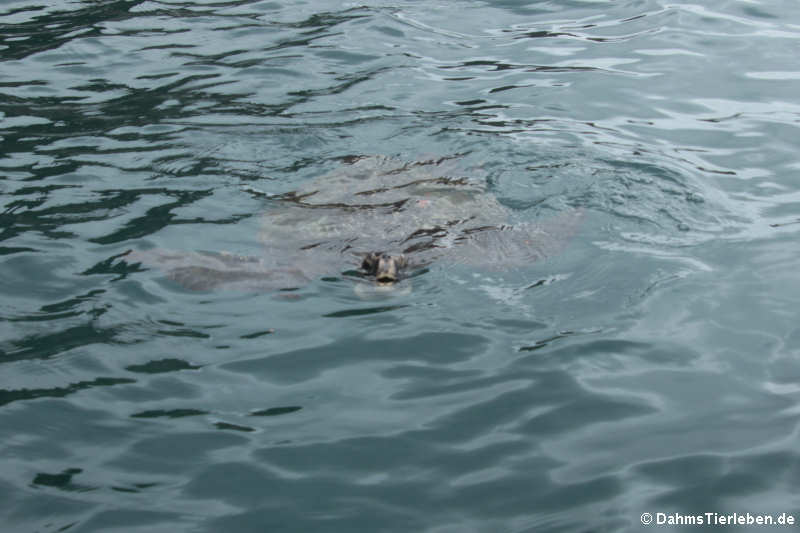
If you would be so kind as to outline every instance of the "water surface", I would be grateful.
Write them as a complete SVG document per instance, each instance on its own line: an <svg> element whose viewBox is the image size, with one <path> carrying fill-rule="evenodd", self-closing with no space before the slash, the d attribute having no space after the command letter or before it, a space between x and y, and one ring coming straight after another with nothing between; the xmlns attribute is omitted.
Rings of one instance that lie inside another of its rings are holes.
<svg viewBox="0 0 800 533"><path fill-rule="evenodd" d="M135 1L5 2L0 10L0 194L0 376L0 510L12 531L639 531L641 513L798 514L799 270L800 191L796 185L800 101L796 63L800 8L793 2L720 1L710 5L640 1L392 3L290 2L183 2ZM439 261L410 281L411 291L359 294L356 278L336 272L288 292L189 291L160 271L124 260L128 250L224 251L253 257L263 253L261 217L274 196L335 172L347 158L377 154L408 161L453 158L449 173L477 178L520 222L543 223L573 209L583 213L582 225L547 259L502 272Z"/></svg>

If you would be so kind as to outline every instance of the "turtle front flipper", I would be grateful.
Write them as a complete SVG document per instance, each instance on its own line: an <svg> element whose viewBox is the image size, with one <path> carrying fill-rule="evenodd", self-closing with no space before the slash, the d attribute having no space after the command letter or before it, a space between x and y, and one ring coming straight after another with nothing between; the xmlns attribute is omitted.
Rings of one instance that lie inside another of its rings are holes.
<svg viewBox="0 0 800 533"><path fill-rule="evenodd" d="M513 225L485 226L465 229L453 239L452 246L435 250L449 262L455 264L465 264L488 270L499 271L522 267L558 254L567 244L578 228L583 218L583 211L575 209L563 212L553 217L540 221Z"/></svg>
<svg viewBox="0 0 800 533"><path fill-rule="evenodd" d="M167 272L167 277L187 289L195 291L230 290L236 290L256 292L295 288L305 285L310 281L300 271L287 269L263 270L217 270L199 266L186 266L172 269Z"/></svg>
<svg viewBox="0 0 800 533"><path fill-rule="evenodd" d="M196 291L229 290L258 291L266 291L299 287L307 284L310 280L301 270L292 268L283 268L267 264L262 258L224 253L198 252L187 252L156 249L152 250L132 252L125 257L127 263L138 263L144 266L158 269L165 272L167 278L189 290Z"/></svg>

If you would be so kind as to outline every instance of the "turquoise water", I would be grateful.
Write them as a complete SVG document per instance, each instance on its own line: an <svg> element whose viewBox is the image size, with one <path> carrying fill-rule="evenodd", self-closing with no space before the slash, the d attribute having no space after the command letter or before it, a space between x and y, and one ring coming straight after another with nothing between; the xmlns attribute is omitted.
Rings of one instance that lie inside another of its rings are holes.
<svg viewBox="0 0 800 533"><path fill-rule="evenodd" d="M721 1L703 4L641 1L335 3L331 2L10 1L0 6L0 194L0 503L5 531L349 531L504 532L697 531L699 526L641 525L641 515L749 514L800 517L798 431L800 381L800 199L798 149L800 4L793 2ZM335 174L348 158L378 154L409 162L447 157L453 173L479 180L518 220L542 224L570 211L584 214L578 229L562 234L559 253L521 267L494 271L466 263L436 262L394 292L360 292L350 264L288 292L190 291L159 270L124 260L129 250L223 251L249 256L262 254L263 215L272 197Z"/></svg>

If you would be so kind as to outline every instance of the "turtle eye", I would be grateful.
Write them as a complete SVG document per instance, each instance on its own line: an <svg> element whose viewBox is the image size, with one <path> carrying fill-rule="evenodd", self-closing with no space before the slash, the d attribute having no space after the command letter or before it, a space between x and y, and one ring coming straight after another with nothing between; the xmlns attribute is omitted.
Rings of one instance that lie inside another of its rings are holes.
<svg viewBox="0 0 800 533"><path fill-rule="evenodd" d="M379 255L373 252L371 252L365 256L362 262L361 268L370 273L374 271L379 259Z"/></svg>

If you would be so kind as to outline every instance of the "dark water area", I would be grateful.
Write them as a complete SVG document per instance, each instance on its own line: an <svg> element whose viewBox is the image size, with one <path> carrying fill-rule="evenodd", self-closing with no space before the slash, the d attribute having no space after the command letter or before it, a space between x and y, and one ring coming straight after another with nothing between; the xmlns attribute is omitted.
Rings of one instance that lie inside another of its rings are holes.
<svg viewBox="0 0 800 533"><path fill-rule="evenodd" d="M737 0L706 3L642 1L330 2L10 1L0 4L0 502L4 531L237 531L558 532L726 530L725 526L657 524L659 518L717 513L800 517L800 302L799 69L800 3ZM141 251L208 252L250 257L267 256L276 239L285 246L323 224L312 210L278 239L263 219L277 198L310 183L331 184L352 161L381 155L448 176L475 179L519 223L555 228L559 252L510 268L486 269L471 261L435 261L393 290L379 290L350 272L359 266L343 252L341 268L282 291L189 290L160 268L132 260ZM565 213L581 213L578 226L558 232ZM738 532L779 528L740 525Z"/></svg>

